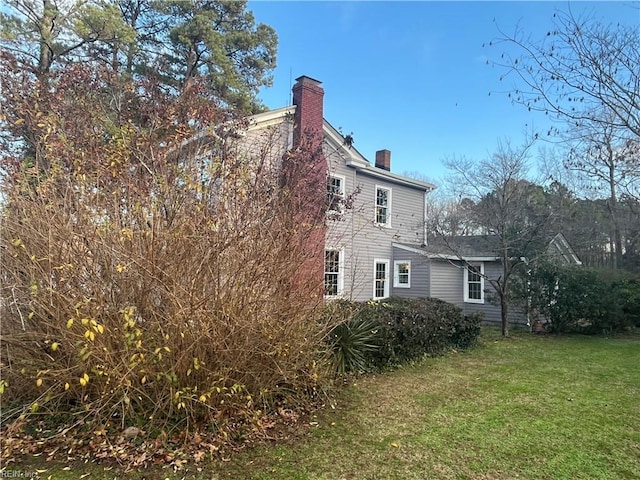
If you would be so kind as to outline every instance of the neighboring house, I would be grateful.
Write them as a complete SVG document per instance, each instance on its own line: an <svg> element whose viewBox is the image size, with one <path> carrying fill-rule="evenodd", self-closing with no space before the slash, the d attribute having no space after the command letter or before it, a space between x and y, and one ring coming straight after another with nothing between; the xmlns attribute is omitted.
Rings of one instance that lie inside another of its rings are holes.
<svg viewBox="0 0 640 480"><path fill-rule="evenodd" d="M485 322L501 322L501 314L496 291L487 279L497 279L504 275L500 258L496 253L501 249L497 236L475 236L447 237L421 246L397 242L393 244L394 262L408 262L412 268L412 283L421 287L401 296L425 296L436 297L459 306L467 314L478 312L483 313ZM544 255L556 262L564 264L582 264L563 235L559 233L548 242ZM513 309L510 316L510 322L527 322L521 309ZM394 290L394 295L401 293Z"/></svg>

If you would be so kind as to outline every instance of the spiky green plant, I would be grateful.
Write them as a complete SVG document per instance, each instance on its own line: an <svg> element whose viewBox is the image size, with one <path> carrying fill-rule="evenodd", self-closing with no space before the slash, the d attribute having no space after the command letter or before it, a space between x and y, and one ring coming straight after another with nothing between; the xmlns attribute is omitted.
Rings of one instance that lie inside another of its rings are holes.
<svg viewBox="0 0 640 480"><path fill-rule="evenodd" d="M378 325L376 321L372 319L367 319L351 318L333 328L330 334L331 350L334 356L334 362L337 374L344 374L350 372L364 372L370 370L370 352L377 350L380 346L381 333Z"/></svg>

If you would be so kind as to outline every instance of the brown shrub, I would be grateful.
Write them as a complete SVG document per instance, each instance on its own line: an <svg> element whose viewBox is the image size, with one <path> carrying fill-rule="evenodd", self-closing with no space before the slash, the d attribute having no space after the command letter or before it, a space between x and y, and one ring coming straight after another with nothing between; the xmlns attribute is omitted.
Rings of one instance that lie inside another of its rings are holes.
<svg viewBox="0 0 640 480"><path fill-rule="evenodd" d="M327 329L317 319L321 288L314 277L305 283L303 265L323 260L309 257L319 249L309 249L308 240L324 228L324 216L300 217L319 196L291 197L306 174L303 167L284 187L271 158L239 147L230 124L211 119L209 137L189 141L198 126L180 113L195 100L133 95L137 107L117 114L107 108L109 83L92 77L96 85L56 94L48 103L23 101L8 119L16 124L32 123L26 151L18 162L5 162L3 227L1 232L2 300L1 365L3 415L5 422L20 415L64 413L79 414L91 425L145 425L160 429L168 425L220 425L237 414L249 419L284 400L306 403L325 379L322 344ZM286 157L311 166L319 151L304 145ZM83 111L84 122L68 123L75 110ZM72 88L61 78L57 88ZM103 115L86 114L103 108Z"/></svg>

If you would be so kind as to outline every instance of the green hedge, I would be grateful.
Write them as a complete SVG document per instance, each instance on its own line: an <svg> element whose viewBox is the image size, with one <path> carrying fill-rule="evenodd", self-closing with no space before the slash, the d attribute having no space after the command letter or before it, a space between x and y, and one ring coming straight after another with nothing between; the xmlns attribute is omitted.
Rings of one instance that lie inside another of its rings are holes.
<svg viewBox="0 0 640 480"><path fill-rule="evenodd" d="M567 267L548 264L544 264L536 267L531 273L530 280L531 306L539 311L549 322L549 330L556 332L575 332L593 334L620 332L635 326L640 326L640 281L620 274L614 275L610 272L580 267Z"/></svg>
<svg viewBox="0 0 640 480"><path fill-rule="evenodd" d="M330 303L326 309L334 320L342 316L343 321L338 323L331 333L329 341L337 372L377 370L402 364L427 354L432 355L442 354L451 348L465 349L475 345L480 331L480 323L483 318L479 315L465 316L460 308L438 299L430 298L410 299L394 297L383 300L360 303L343 301Z"/></svg>

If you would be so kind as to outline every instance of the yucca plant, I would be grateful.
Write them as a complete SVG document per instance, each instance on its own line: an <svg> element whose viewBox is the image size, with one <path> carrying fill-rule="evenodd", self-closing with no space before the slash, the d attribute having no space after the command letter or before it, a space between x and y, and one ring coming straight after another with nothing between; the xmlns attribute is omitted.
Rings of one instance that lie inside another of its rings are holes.
<svg viewBox="0 0 640 480"><path fill-rule="evenodd" d="M361 319L356 317L345 321L334 327L330 333L330 340L331 350L333 354L336 372L341 375L350 372L364 372L369 370L371 366L371 360L370 353L380 348L381 332L379 327L376 321L372 319Z"/></svg>

